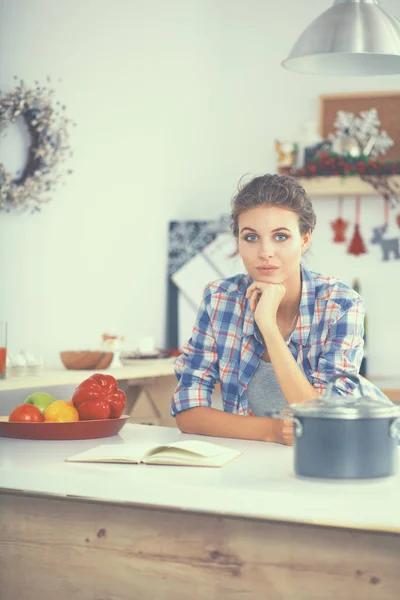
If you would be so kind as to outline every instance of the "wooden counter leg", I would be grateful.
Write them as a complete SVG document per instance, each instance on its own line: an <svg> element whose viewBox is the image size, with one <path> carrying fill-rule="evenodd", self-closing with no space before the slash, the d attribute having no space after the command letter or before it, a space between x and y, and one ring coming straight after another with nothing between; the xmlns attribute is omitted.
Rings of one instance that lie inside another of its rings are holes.
<svg viewBox="0 0 400 600"><path fill-rule="evenodd" d="M171 399L177 386L177 381L175 375L147 379L143 383L143 388L154 413L158 414L159 423L157 424L164 426L176 427L176 423L175 418L170 415L170 407Z"/></svg>
<svg viewBox="0 0 400 600"><path fill-rule="evenodd" d="M130 415L129 422L134 423L176 427L176 423L174 418L170 416L170 405L171 399L176 387L176 380L175 376L161 376L149 378L137 379L120 382L120 388L124 390L127 397L127 401L125 413Z"/></svg>
<svg viewBox="0 0 400 600"><path fill-rule="evenodd" d="M126 408L124 413L131 415L134 410L137 403L140 395L142 391L142 385L137 383L129 386L129 382L124 381L119 383L119 388L125 392L126 396Z"/></svg>

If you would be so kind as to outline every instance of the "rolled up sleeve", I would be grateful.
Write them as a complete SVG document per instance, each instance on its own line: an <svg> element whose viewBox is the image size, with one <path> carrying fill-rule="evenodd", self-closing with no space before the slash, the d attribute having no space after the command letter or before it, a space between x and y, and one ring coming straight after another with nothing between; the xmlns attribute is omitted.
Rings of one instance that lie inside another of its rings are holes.
<svg viewBox="0 0 400 600"><path fill-rule="evenodd" d="M322 352L319 357L316 370L311 373L311 382L317 391L322 394L333 377L341 372L358 375L363 355L364 339L364 323L365 311L362 299L358 298L345 310L340 312L334 322L329 326L327 338L324 343ZM331 392L341 395L353 394L358 384L344 375L342 379L337 379Z"/></svg>
<svg viewBox="0 0 400 600"><path fill-rule="evenodd" d="M203 406L211 407L211 398L215 383L219 383L218 353L209 313L209 294L207 285L204 292L190 339L183 349L182 353L175 361L175 372L178 382L174 395L171 401L171 415L174 416L178 413L191 408Z"/></svg>

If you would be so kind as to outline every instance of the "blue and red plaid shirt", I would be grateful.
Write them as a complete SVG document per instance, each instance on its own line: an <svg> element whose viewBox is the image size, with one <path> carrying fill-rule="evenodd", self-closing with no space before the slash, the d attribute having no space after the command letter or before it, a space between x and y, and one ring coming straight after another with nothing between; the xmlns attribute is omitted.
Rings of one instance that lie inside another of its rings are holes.
<svg viewBox="0 0 400 600"><path fill-rule="evenodd" d="M247 387L260 361L265 348L248 301L245 296L247 288L253 281L249 275L240 274L231 278L215 281L206 286L191 336L182 353L175 361L175 373L179 381L171 403L171 412L173 416L182 411L199 406L210 407L214 384L220 382L224 411L241 415L249 414ZM330 379L340 371L357 375L363 355L364 307L362 298L351 288L335 277L315 273L302 266L302 290L297 325L286 341L292 354L309 381L320 394L325 390ZM342 378L335 382L332 392L342 395L359 392L353 380ZM362 377L363 393L377 399L387 397L375 386Z"/></svg>

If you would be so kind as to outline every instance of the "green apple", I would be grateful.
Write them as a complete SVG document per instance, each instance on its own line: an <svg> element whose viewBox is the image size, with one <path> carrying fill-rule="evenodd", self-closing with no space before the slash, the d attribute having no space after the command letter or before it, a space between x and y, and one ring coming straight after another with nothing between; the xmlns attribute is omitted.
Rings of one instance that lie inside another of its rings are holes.
<svg viewBox="0 0 400 600"><path fill-rule="evenodd" d="M33 405L37 407L41 412L43 414L45 410L51 403L55 401L55 398L49 394L45 392L35 392L29 396L25 399L24 403Z"/></svg>

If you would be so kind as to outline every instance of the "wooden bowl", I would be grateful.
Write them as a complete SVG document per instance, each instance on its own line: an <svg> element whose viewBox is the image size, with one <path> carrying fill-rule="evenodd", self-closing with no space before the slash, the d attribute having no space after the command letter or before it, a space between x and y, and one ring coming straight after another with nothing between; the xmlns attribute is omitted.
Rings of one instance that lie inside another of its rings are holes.
<svg viewBox="0 0 400 600"><path fill-rule="evenodd" d="M100 370L107 369L110 365L112 361L114 353L112 352L90 351L61 351L60 356L61 360L66 369L73 370Z"/></svg>

